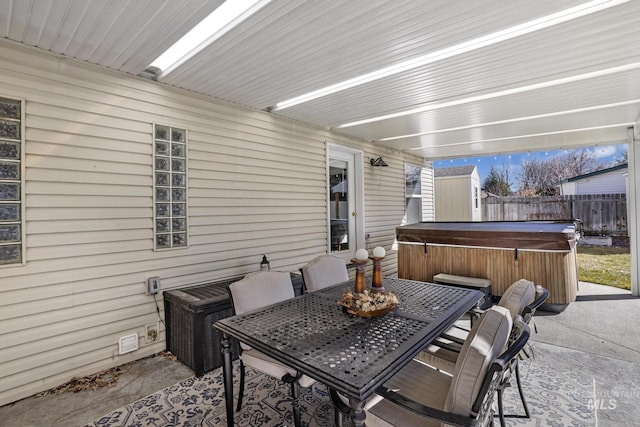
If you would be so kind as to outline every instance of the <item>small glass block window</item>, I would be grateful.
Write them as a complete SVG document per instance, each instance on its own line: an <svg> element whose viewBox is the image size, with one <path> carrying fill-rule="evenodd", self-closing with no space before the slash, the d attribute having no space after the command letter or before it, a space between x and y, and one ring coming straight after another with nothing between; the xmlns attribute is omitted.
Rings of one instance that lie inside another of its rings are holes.
<svg viewBox="0 0 640 427"><path fill-rule="evenodd" d="M188 247L187 192L187 130L155 124L154 129L154 218L154 246L155 250Z"/></svg>
<svg viewBox="0 0 640 427"><path fill-rule="evenodd" d="M22 148L24 144L22 127L23 121L23 101L4 98L0 98L0 265L24 263L24 228L22 211L23 207L23 152Z"/></svg>

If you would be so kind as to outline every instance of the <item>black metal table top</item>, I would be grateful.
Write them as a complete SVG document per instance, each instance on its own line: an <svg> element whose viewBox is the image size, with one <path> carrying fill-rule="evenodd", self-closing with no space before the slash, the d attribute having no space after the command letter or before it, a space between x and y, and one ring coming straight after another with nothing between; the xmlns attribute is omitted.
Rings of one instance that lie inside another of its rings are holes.
<svg viewBox="0 0 640 427"><path fill-rule="evenodd" d="M344 291L353 290L353 280L331 288L307 294L252 312L219 320L214 326L226 333L243 341L247 344L350 397L363 401L422 349L477 303L482 296L480 291L387 277L383 283L386 289L396 294L400 300L400 306L394 311L376 318L362 318L346 314L338 304Z"/></svg>

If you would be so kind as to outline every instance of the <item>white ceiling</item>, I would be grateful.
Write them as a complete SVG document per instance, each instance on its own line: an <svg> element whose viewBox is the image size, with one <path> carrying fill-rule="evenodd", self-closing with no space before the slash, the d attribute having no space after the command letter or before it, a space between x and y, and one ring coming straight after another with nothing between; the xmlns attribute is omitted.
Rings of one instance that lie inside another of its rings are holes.
<svg viewBox="0 0 640 427"><path fill-rule="evenodd" d="M571 20L501 41L496 39L499 32L591 1L583 0L307 0L274 0L159 81L255 109L268 110L280 101L430 54L434 57L428 64L387 76L273 113L373 141L383 146L434 159L440 158L626 142L628 129L640 116L640 0L633 0ZM219 0L0 0L0 37L135 75L141 73L151 62L223 1ZM350 127L340 125L410 110L414 112ZM471 40L491 36L484 47L466 48ZM458 47L457 53L441 55L443 48Z"/></svg>

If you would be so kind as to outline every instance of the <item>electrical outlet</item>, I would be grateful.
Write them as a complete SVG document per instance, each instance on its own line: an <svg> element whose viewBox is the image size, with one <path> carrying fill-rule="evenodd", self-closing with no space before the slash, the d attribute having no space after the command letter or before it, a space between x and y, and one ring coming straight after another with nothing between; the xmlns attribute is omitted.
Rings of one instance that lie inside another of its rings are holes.
<svg viewBox="0 0 640 427"><path fill-rule="evenodd" d="M145 339L146 343L151 343L157 341L159 338L159 326L156 322L155 324L150 324L145 326Z"/></svg>
<svg viewBox="0 0 640 427"><path fill-rule="evenodd" d="M160 290L160 278L158 277L151 277L147 279L147 294L152 295L157 294Z"/></svg>

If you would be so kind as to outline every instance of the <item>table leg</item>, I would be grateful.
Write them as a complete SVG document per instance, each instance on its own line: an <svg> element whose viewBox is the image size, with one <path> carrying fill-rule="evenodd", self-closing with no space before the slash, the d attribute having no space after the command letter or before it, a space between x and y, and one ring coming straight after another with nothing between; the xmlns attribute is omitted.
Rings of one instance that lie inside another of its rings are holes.
<svg viewBox="0 0 640 427"><path fill-rule="evenodd" d="M222 346L222 351L224 359L223 368L224 383L227 424L228 427L233 427L234 423L233 393L233 382L232 359L232 355L229 336L225 333L223 333Z"/></svg>
<svg viewBox="0 0 640 427"><path fill-rule="evenodd" d="M354 427L366 427L365 421L366 417L366 413L362 406L362 402L350 398L349 400L351 408L352 408L351 412L351 416L353 423Z"/></svg>

